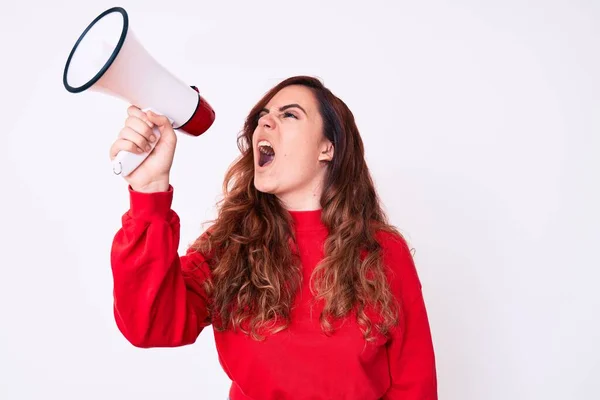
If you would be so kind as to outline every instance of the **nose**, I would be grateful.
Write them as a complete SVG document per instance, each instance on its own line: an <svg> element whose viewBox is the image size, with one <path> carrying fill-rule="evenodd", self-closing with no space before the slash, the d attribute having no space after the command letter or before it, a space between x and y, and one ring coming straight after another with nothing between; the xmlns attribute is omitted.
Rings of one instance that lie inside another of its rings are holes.
<svg viewBox="0 0 600 400"><path fill-rule="evenodd" d="M274 128L274 122L273 118L269 114L265 114L260 118L258 122L258 126L264 129L270 129Z"/></svg>

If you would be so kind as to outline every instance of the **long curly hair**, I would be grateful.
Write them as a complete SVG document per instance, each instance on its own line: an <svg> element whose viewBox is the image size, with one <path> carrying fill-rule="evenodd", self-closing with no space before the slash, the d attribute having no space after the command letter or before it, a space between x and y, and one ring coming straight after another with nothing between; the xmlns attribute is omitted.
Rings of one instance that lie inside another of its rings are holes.
<svg viewBox="0 0 600 400"><path fill-rule="evenodd" d="M227 171L223 184L223 198L218 204L218 214L211 227L190 246L205 255L211 271L211 277L204 286L211 300L209 307L214 330L238 329L258 340L262 340L266 331L274 333L287 328L294 298L302 284L302 274L298 256L295 250L295 236L291 217L275 195L258 191L254 185L254 155L252 145L252 137L257 126L259 113L280 89L290 85L303 85L311 89L316 97L323 122L323 133L334 145L334 155L327 168L320 205L322 209L322 221L329 231L324 247L325 256L311 276L310 283L315 302L322 301L323 307L320 317L321 328L327 335L334 331L334 320L346 317L353 311L366 341L374 340L373 329L386 336L399 319L397 304L388 284L380 245L376 239L376 232L381 230L401 234L387 222L365 160L363 143L353 115L345 103L337 97L317 79L309 76L296 76L284 80L267 92L250 112L237 139L237 144L241 154Z"/></svg>

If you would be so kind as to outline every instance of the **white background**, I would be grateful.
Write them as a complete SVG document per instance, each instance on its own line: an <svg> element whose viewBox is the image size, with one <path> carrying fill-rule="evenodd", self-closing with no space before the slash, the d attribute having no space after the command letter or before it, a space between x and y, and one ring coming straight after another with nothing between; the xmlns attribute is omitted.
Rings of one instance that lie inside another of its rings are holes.
<svg viewBox="0 0 600 400"><path fill-rule="evenodd" d="M203 332L197 343L180 349L134 349L118 332L112 316L112 281L109 258L111 242L129 205L125 181L112 174L108 151L125 119L127 103L97 93L69 94L62 85L63 64L81 31L103 10L119 4L130 13L131 26L149 52L171 72L200 90L216 110L217 120L209 132L198 138L180 136L172 176L175 194L173 207L182 219L182 249L205 229L201 223L213 217L225 170L238 154L235 141L247 112L269 88L290 75L305 74L320 77L354 112L366 146L367 160L389 215L411 242L424 289L437 356L440 400L600 399L600 310L599 286L600 163L600 3L596 1L421 1L417 2L205 1L41 1L3 2L0 13L1 73L1 141L0 399L225 399L230 383L218 362L211 328Z"/></svg>

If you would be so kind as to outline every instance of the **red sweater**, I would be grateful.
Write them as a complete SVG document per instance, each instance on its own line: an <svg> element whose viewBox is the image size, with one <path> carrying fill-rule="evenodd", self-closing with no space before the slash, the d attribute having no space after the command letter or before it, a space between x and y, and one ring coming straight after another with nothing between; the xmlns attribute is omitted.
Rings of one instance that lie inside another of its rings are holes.
<svg viewBox="0 0 600 400"><path fill-rule="evenodd" d="M365 344L356 321L350 317L330 338L322 333L318 318L320 309L314 308L312 318L308 305L310 297L308 278L316 265L323 257L323 244L328 232L320 220L320 211L292 212L303 269L304 283L291 314L291 324L288 329L267 337L264 341L256 341L238 332L214 332L220 364L232 382L229 394L231 400L312 399L359 400L438 400L434 353L427 314L415 265L405 241L387 234L379 234L378 241L382 244L392 290L401 302L401 322L389 339L381 337L374 343ZM207 319L207 297L200 283L211 274L199 253L188 250L185 255L179 257L180 225L179 216L172 210L173 186L166 192L148 194L136 192L129 187L130 209L122 216L122 227L115 235L111 255L114 284L114 314L118 328L129 342L138 347L171 347L192 344L204 328L211 323Z"/></svg>

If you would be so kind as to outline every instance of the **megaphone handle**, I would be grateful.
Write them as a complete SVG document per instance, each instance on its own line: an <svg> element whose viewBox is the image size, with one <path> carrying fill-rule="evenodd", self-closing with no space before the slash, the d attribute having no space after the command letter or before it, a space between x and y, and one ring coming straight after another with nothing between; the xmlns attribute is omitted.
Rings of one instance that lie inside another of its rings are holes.
<svg viewBox="0 0 600 400"><path fill-rule="evenodd" d="M139 154L132 153L128 151L120 151L112 161L113 171L114 175L119 175L123 177L127 176L143 163L143 162L154 149L161 137L159 129L155 126L153 128L153 132L157 139L151 144L151 148L149 151ZM143 111L152 110L155 114L163 115L150 107L142 110ZM169 118L171 125L174 121Z"/></svg>

